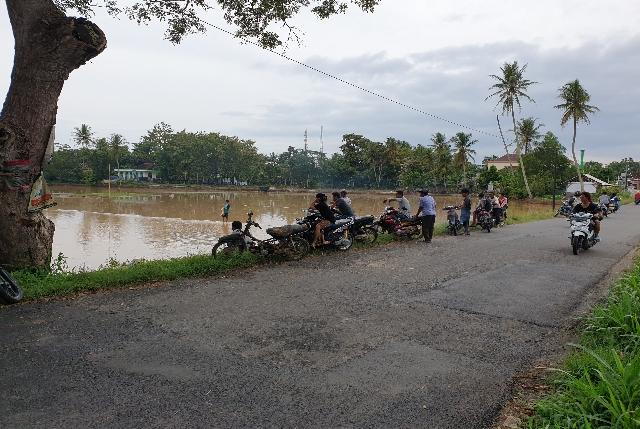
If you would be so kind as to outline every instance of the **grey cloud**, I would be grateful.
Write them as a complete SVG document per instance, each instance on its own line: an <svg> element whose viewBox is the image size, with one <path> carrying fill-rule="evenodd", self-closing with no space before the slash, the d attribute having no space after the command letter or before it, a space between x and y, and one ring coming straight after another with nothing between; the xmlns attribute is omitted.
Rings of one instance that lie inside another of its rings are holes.
<svg viewBox="0 0 640 429"><path fill-rule="evenodd" d="M638 159L635 127L638 117L637 103L640 93L640 88L632 84L640 71L640 39L636 38L616 43L587 45L573 49L542 50L533 45L520 42L458 47L416 53L405 58L391 58L382 53L333 61L327 58L312 57L307 63L318 64L325 71L348 77L351 81L408 104L467 125L496 133L494 101L485 101L492 83L488 75L496 73L503 61L517 60L528 64L527 77L540 83L531 87L530 93L537 103L524 103L518 116L531 116L539 118L546 125L545 129L558 134L566 146L570 147L571 130L559 127L560 112L552 107L558 103L558 89L566 82L578 78L592 95L592 102L602 110L592 118L592 124L588 126L581 124L578 131L578 146L586 149L590 159L611 160L631 155ZM384 101L326 78L323 94L312 94L298 101L282 103L267 107L247 131L273 139L279 132L283 139L298 134L303 124L323 124L337 134L357 132L379 139L389 136L403 138L414 144L423 143L434 131L457 132L458 128ZM501 153L501 144L494 138L474 133L479 140L479 152L484 155ZM503 130L512 129L510 118L503 118Z"/></svg>

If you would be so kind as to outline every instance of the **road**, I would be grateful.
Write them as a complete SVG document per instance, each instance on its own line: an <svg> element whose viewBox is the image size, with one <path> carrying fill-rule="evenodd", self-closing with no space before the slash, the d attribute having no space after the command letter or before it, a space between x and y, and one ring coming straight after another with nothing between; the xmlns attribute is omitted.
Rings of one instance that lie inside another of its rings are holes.
<svg viewBox="0 0 640 429"><path fill-rule="evenodd" d="M430 246L420 242L398 243L370 250L310 257L303 261L253 269L221 278L191 279L149 287L107 292L61 300L0 308L1 337L0 428L137 427L387 427L474 428L489 427L512 392L512 377L563 346L579 306L613 266L640 243L640 207L625 206L621 212L610 217L603 226L603 242L579 256L571 255L565 220L557 219L503 228L489 234L477 232L468 237L437 238Z"/></svg>

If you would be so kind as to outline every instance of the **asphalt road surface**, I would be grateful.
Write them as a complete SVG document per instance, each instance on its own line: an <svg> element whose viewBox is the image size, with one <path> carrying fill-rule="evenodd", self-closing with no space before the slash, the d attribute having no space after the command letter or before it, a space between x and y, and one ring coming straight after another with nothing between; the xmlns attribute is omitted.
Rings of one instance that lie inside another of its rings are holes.
<svg viewBox="0 0 640 429"><path fill-rule="evenodd" d="M232 274L226 278L190 279L151 287L102 293L70 299L0 308L2 335L0 370L0 428L143 427L381 427L478 428L489 427L512 392L512 377L561 347L566 339L566 327L575 321L576 310L609 270L640 242L640 207L626 206L603 224L603 242L577 257L570 252L567 221L558 219L502 228L489 234L476 232L469 237L436 238L430 245L420 242L399 243L365 251L353 251Z"/></svg>

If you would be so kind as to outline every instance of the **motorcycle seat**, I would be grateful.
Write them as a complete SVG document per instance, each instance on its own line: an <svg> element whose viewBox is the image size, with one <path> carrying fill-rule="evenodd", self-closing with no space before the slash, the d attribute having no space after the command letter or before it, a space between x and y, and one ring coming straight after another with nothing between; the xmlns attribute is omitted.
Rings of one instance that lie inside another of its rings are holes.
<svg viewBox="0 0 640 429"><path fill-rule="evenodd" d="M307 230L308 226L304 224L295 224L293 225L284 225L284 226L268 228L266 231L269 235L275 238L284 238L296 234L301 233Z"/></svg>
<svg viewBox="0 0 640 429"><path fill-rule="evenodd" d="M340 219L336 220L335 224L333 224L337 227L348 223L352 221L351 217L346 219Z"/></svg>

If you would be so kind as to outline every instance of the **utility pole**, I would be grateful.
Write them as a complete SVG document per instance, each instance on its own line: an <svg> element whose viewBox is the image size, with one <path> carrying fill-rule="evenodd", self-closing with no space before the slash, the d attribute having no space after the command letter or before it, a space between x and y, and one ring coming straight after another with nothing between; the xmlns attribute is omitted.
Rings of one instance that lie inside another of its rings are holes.
<svg viewBox="0 0 640 429"><path fill-rule="evenodd" d="M308 142L308 133L306 129L305 128L304 137L304 150L306 155L308 148L307 144Z"/></svg>
<svg viewBox="0 0 640 429"><path fill-rule="evenodd" d="M321 155L324 155L323 135L323 126L321 125L320 135L321 151Z"/></svg>

